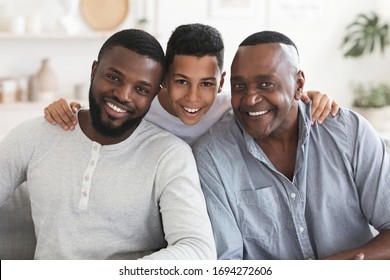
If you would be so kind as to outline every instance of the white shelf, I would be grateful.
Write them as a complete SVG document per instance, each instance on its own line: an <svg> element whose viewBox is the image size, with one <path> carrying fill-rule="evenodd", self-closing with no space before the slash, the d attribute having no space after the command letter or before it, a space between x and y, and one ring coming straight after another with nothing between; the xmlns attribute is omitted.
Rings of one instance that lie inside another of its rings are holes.
<svg viewBox="0 0 390 280"><path fill-rule="evenodd" d="M63 40L61 39L70 40L74 39L77 40L100 39L106 39L113 33L111 32L93 32L74 34L68 34L60 32L51 32L35 34L17 34L9 32L0 32L0 39L15 39L19 40L34 39L44 39Z"/></svg>

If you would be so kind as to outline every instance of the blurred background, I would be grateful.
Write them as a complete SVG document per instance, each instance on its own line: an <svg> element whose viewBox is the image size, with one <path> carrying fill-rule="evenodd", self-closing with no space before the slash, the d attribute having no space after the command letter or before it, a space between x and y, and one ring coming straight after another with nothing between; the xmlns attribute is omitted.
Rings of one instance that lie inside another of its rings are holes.
<svg viewBox="0 0 390 280"><path fill-rule="evenodd" d="M175 27L182 24L199 22L214 26L222 33L225 43L225 68L229 79L230 64L239 43L250 34L263 30L276 30L289 36L299 48L302 68L306 76L305 90L319 90L333 97L344 107L379 107L383 111L390 103L390 94L387 89L390 84L390 46L386 45L389 39L387 26L390 22L390 0L188 0L5 0L0 0L0 119L7 117L7 124L0 123L4 132L17 121L33 114L42 114L44 105L60 97L71 99L87 100L91 65L105 39L115 31L126 28L139 28L147 30L157 38L164 48L171 33ZM385 136L390 128L378 125L378 130ZM356 32L349 36L352 30L346 27L355 21ZM386 111L386 123L390 124L390 111ZM376 40L371 52L370 35ZM342 45L346 35L350 40L347 45ZM229 83L225 83L225 90L229 91ZM363 49L366 42L369 50ZM360 46L354 46L359 41Z"/></svg>

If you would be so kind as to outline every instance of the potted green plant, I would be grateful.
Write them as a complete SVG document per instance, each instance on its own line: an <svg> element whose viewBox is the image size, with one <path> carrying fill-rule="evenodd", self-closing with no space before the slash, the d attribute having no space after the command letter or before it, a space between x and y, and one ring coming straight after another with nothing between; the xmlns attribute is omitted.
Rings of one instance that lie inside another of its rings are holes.
<svg viewBox="0 0 390 280"><path fill-rule="evenodd" d="M353 107L354 111L358 112L363 116L380 132L385 131L390 131L390 86L383 83L377 84L369 84L367 85L359 84L354 87L353 90L355 96L353 102Z"/></svg>
<svg viewBox="0 0 390 280"><path fill-rule="evenodd" d="M377 14L373 12L369 14L358 14L354 21L346 27L347 33L344 37L342 48L345 48L344 55L346 57L358 57L363 55L367 53L372 53L379 47L381 52L384 52L386 47L390 45L389 38L389 27L387 23L382 24Z"/></svg>
<svg viewBox="0 0 390 280"><path fill-rule="evenodd" d="M367 54L371 54L377 51L384 53L386 49L390 44L389 35L389 25L386 23L382 23L379 17L376 13L372 12L367 14L358 14L352 23L346 27L346 34L341 45L344 51L343 56L347 58L357 58ZM353 86L353 91L354 95L353 104L354 110L358 112L368 119L373 126L379 131L390 131L390 86L383 83L377 84L363 84L361 83Z"/></svg>
<svg viewBox="0 0 390 280"><path fill-rule="evenodd" d="M371 84L366 86L359 84L354 87L355 99L354 97L353 105L354 107L365 108L379 108L390 105L390 86L383 83L375 85Z"/></svg>

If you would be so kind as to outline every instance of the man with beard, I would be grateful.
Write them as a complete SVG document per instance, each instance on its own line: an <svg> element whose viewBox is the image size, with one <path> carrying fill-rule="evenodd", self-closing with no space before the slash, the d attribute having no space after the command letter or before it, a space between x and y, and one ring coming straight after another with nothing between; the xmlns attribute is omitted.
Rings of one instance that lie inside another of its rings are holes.
<svg viewBox="0 0 390 280"><path fill-rule="evenodd" d="M79 124L73 132L66 132L60 127L54 128L42 117L25 122L13 130L0 144L0 206L4 204L13 191L22 183L26 182L30 197L37 243L34 259L216 259L215 246L203 196L200 187L194 159L190 148L184 141L142 119L160 88L164 70L164 53L158 41L152 35L140 30L130 29L115 33L103 45L98 56L98 60L93 62L89 95L90 109L78 112Z"/></svg>
<svg viewBox="0 0 390 280"><path fill-rule="evenodd" d="M219 259L390 259L390 161L384 143L364 118L347 109L341 109L335 118L329 118L321 125L311 125L310 106L299 101L305 82L305 76L299 65L298 51L294 43L284 35L270 30L251 35L240 44L231 66L231 86L233 115L227 117L211 129L193 148L214 232ZM375 237L369 225L374 227L379 233Z"/></svg>

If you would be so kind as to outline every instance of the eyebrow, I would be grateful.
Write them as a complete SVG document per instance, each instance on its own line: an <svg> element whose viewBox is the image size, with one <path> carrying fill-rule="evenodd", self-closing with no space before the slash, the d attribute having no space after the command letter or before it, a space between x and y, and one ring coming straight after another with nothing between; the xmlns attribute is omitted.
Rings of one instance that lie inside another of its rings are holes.
<svg viewBox="0 0 390 280"><path fill-rule="evenodd" d="M187 79L189 79L191 78L183 74L177 73L173 74L174 77L179 77ZM214 77L203 77L205 78L201 78L201 80L212 80L216 81L217 79Z"/></svg>
<svg viewBox="0 0 390 280"><path fill-rule="evenodd" d="M123 77L124 76L122 72L113 67L110 67L106 69L113 72L114 72L118 75L122 76Z"/></svg>
<svg viewBox="0 0 390 280"><path fill-rule="evenodd" d="M148 87L152 87L152 84L148 82L144 81L143 82L142 80L138 82L144 86Z"/></svg>

